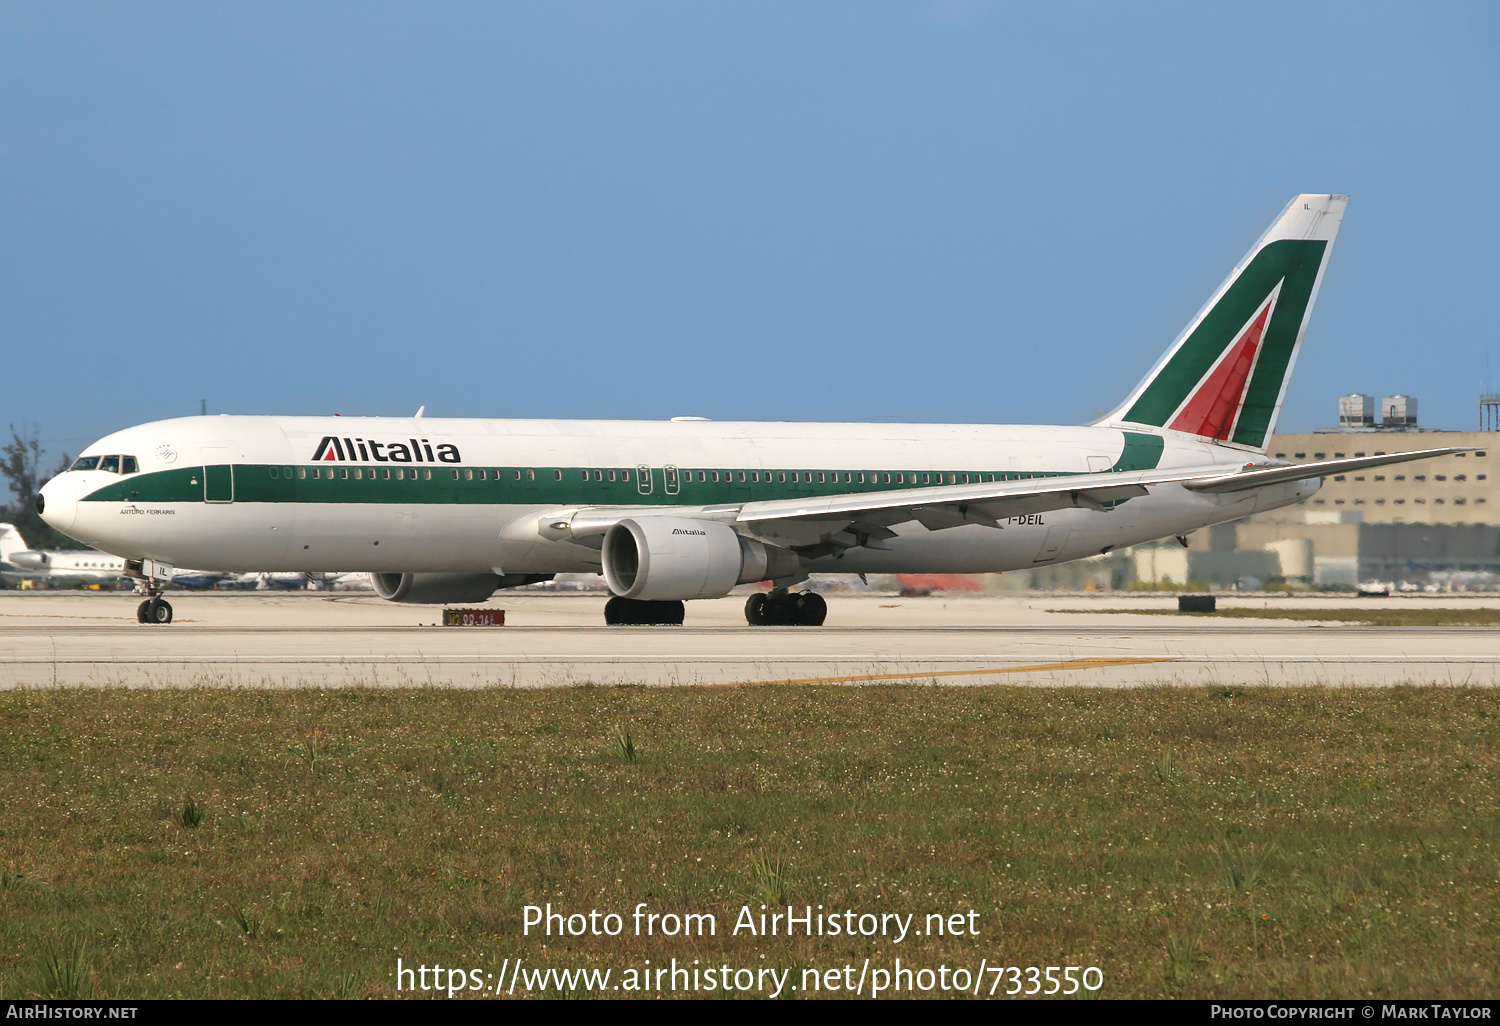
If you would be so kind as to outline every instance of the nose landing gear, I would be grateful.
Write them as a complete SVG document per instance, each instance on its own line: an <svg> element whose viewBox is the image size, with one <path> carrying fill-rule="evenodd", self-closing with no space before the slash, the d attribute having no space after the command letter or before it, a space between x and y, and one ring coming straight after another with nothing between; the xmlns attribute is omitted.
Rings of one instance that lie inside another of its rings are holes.
<svg viewBox="0 0 1500 1026"><path fill-rule="evenodd" d="M790 593L784 589L774 589L767 593L756 593L750 596L746 603L745 612L747 623L753 626L822 626L827 614L827 604L821 595L815 592Z"/></svg>
<svg viewBox="0 0 1500 1026"><path fill-rule="evenodd" d="M153 596L140 603L137 610L137 618L139 623L162 624L171 623L173 614L172 607L166 600Z"/></svg>
<svg viewBox="0 0 1500 1026"><path fill-rule="evenodd" d="M137 608L137 621L144 624L166 624L172 622L173 612L171 605L161 597L161 580L170 580L171 570L167 567L164 574L158 572L158 568L166 566L150 560L136 560L126 559L125 574L134 581L136 594L147 596Z"/></svg>

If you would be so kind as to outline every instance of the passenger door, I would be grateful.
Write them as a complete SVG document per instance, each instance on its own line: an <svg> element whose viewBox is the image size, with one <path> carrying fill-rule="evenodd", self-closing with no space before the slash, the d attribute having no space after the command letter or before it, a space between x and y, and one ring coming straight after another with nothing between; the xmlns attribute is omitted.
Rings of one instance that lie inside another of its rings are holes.
<svg viewBox="0 0 1500 1026"><path fill-rule="evenodd" d="M228 448L220 446L203 446L201 450L203 470L204 502L209 503L232 503L234 499L234 473Z"/></svg>

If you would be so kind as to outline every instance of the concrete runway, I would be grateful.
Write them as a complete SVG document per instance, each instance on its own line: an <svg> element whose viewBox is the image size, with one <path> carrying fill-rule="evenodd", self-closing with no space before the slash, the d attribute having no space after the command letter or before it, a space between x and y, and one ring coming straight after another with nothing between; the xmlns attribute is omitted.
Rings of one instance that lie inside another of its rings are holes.
<svg viewBox="0 0 1500 1026"><path fill-rule="evenodd" d="M743 597L690 603L683 627L607 627L602 624L603 595L557 593L509 594L488 604L508 611L506 628L441 627L439 608L389 604L368 593L173 593L176 623L154 627L134 622L136 598L124 593L0 592L0 687L128 687L559 686L583 684L731 685L761 682L839 682L914 681L922 683L1113 686L1206 684L1383 686L1404 683L1489 687L1500 683L1500 628L1377 628L1346 625L1095 613L1091 609L1169 607L1173 599L1117 594L902 598L867 594L830 596L829 624L821 628L748 628L742 618ZM1429 596L1378 600L1261 598L1244 594L1219 604L1348 607L1368 603L1440 606L1500 605L1500 597Z"/></svg>

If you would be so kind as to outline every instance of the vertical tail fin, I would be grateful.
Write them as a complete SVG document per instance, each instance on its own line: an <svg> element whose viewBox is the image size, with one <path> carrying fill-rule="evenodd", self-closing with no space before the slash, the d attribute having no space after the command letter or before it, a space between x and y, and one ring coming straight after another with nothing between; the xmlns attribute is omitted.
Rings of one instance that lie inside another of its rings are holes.
<svg viewBox="0 0 1500 1026"><path fill-rule="evenodd" d="M8 562L12 553L19 551L25 551L29 548L18 529L13 524L5 523L0 523L0 561Z"/></svg>
<svg viewBox="0 0 1500 1026"><path fill-rule="evenodd" d="M1153 427L1179 431L1231 445L1263 451L1271 435L1347 201L1344 195L1310 194L1296 197L1242 260L1139 385L1117 409L1096 423L1102 426Z"/></svg>

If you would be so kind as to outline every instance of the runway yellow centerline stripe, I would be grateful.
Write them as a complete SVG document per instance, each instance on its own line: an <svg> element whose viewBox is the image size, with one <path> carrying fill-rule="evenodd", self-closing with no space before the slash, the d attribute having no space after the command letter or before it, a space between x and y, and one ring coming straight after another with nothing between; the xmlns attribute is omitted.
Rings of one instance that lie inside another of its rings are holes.
<svg viewBox="0 0 1500 1026"><path fill-rule="evenodd" d="M1089 658L1064 662L1011 667L937 671L912 671L903 673L875 674L812 678L724 682L708 686L719 687L774 684L828 684L961 676L1058 671L1147 664L1175 661L1173 657L1154 657L1150 658Z"/></svg>

